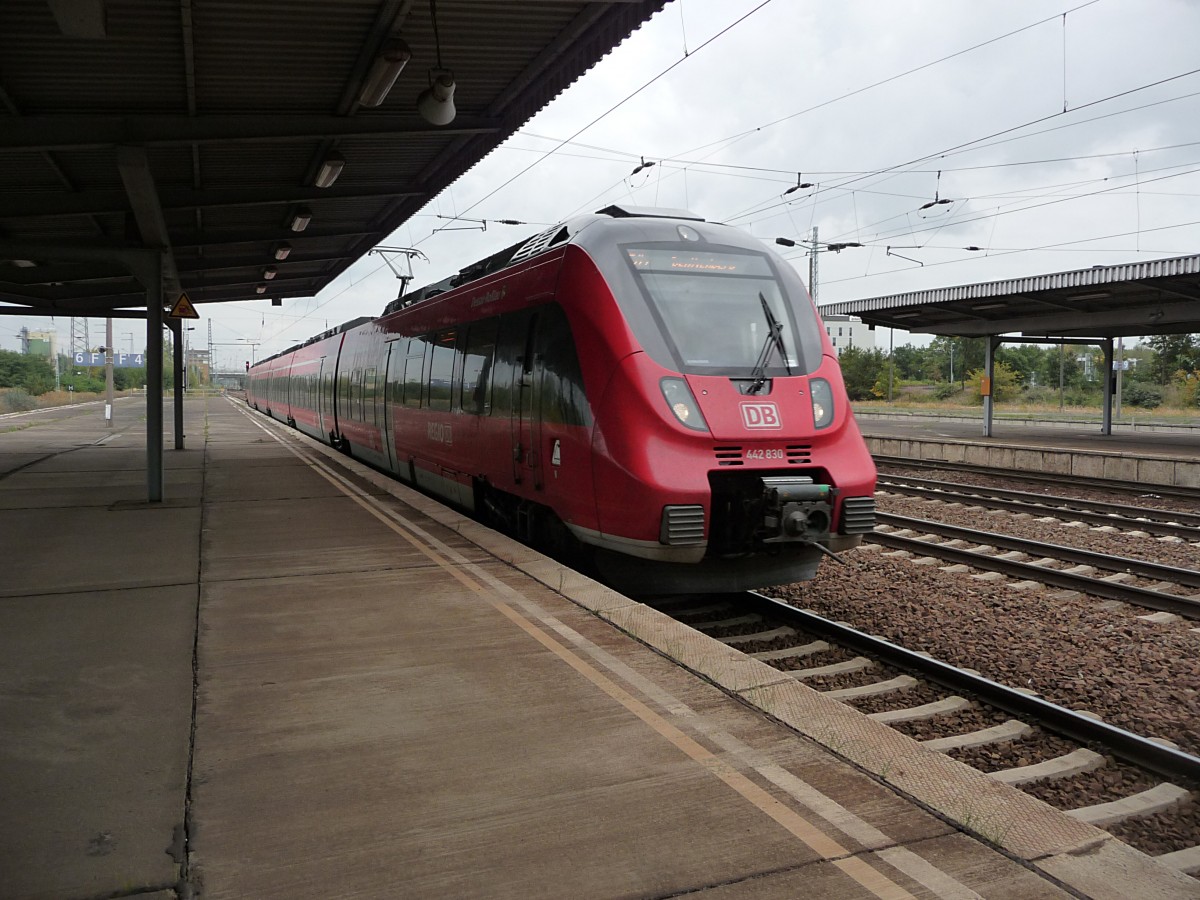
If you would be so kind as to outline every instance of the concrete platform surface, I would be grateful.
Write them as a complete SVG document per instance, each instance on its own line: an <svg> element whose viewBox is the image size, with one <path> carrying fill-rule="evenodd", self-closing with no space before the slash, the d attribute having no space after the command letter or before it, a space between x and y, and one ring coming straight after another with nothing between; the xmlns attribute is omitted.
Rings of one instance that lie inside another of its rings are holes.
<svg viewBox="0 0 1200 900"><path fill-rule="evenodd" d="M84 415L0 435L0 898L187 897L937 897L1194 896L1195 884L1096 830L929 750L721 643L708 639L246 409L231 397L188 398L188 450L167 452L166 503L143 504L144 427L127 407L110 433Z"/></svg>

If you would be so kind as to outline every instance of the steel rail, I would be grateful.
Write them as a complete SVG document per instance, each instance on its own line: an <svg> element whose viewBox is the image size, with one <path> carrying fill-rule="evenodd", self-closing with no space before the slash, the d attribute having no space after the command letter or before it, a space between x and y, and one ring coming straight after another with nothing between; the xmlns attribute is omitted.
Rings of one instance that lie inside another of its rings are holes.
<svg viewBox="0 0 1200 900"><path fill-rule="evenodd" d="M965 691L1006 712L1033 721L1051 731L1080 743L1101 745L1119 758L1169 778L1200 781L1200 758L999 683L832 621L751 590L748 594L764 609L798 628L826 637L860 652L868 653L895 667L917 672L927 679L955 692Z"/></svg>
<svg viewBox="0 0 1200 900"><path fill-rule="evenodd" d="M1086 501L1081 501L1074 507L1070 498L1062 498L947 483L939 488L921 486L922 479L907 479L898 477L895 482L884 477L878 481L877 488L891 492L951 501L957 500L986 508L1044 516L1068 514L1076 520L1098 525L1120 525L1152 533L1200 541L1200 518L1193 514L1136 508L1135 513L1149 512L1162 518L1144 518L1112 512L1113 507L1096 503L1096 507L1110 512L1097 512L1081 507ZM1196 524L1191 525L1165 519L1195 520ZM1037 502L1031 498L1044 497L1046 502ZM1003 494L1024 499L1007 499Z"/></svg>
<svg viewBox="0 0 1200 900"><path fill-rule="evenodd" d="M1094 596L1115 600L1150 609L1172 613L1192 619L1200 619L1200 600L1118 583L1015 561L884 532L874 532L864 536L868 541L892 548L938 557L949 562L959 563L979 569L998 572L1011 577L1043 583L1055 587L1082 592Z"/></svg>
<svg viewBox="0 0 1200 900"><path fill-rule="evenodd" d="M1081 565L1088 565L1108 571L1127 573L1138 577L1153 578L1189 587L1200 587L1200 571L1080 549L1072 547L972 529L939 522L877 512L876 524L884 524L1012 551L1053 558Z"/></svg>
<svg viewBox="0 0 1200 900"><path fill-rule="evenodd" d="M1099 501L991 487L987 487L906 476L885 476L881 479L892 483L911 484L915 486L946 490L956 493L977 494L1045 505L1054 505L1075 509L1098 512L1104 515L1130 517L1127 513L1133 513L1135 518L1144 518L1153 521L1171 521L1200 527L1200 514L1177 510L1163 510L1154 508L1118 505L1110 501Z"/></svg>
<svg viewBox="0 0 1200 900"><path fill-rule="evenodd" d="M1010 479L1016 477L1030 481L1060 484L1068 478L1073 485L1101 490L1114 490L1138 494L1153 494L1157 496L1196 501L1200 499L1200 489L1173 485L1149 484L1112 479L1104 479L999 468L973 464L934 460L925 460L879 455L872 455L877 464L895 467L967 472Z"/></svg>

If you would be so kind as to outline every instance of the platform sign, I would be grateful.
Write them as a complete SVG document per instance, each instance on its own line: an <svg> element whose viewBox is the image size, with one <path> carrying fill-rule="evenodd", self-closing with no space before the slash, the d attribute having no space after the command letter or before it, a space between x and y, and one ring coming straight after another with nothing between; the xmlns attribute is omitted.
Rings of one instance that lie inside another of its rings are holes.
<svg viewBox="0 0 1200 900"><path fill-rule="evenodd" d="M145 358L143 353L115 353L112 358L114 368L145 368ZM106 357L104 353L83 352L76 352L73 356L73 365L85 367L104 367L106 363Z"/></svg>

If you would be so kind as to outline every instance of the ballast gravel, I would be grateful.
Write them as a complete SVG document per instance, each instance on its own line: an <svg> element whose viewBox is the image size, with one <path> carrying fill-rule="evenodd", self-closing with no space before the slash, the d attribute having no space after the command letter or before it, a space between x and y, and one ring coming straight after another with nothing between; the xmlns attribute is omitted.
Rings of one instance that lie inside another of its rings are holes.
<svg viewBox="0 0 1200 900"><path fill-rule="evenodd" d="M1003 534L1024 539L1051 543L1109 555L1129 558L1200 571L1200 544L1168 542L1131 533L1127 530L1104 532L1091 527L1070 527L1066 521L1048 522L1000 511L991 511L898 495L877 496L877 507L880 512Z"/></svg>
<svg viewBox="0 0 1200 900"><path fill-rule="evenodd" d="M1053 703L1098 714L1107 722L1146 736L1170 739L1192 754L1200 752L1200 636L1184 621L1162 624L1143 621L1132 607L1105 608L1084 595L1064 598L1055 591L1014 591L1001 583L987 582L886 556L876 547L846 553L848 567L824 566L813 581L771 589L765 592L827 617L849 621L854 627L960 667L977 669L983 676L1014 687L1032 689Z"/></svg>

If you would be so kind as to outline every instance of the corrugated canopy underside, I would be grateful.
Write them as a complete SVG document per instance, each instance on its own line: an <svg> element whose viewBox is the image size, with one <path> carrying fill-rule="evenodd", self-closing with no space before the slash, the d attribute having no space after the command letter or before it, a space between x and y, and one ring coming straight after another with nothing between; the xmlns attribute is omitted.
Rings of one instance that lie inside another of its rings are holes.
<svg viewBox="0 0 1200 900"><path fill-rule="evenodd" d="M168 303L180 289L195 303L312 296L529 119L664 5L665 0L497 2L486 0L437 0L436 11L442 61L455 74L457 116L449 126L431 126L416 113L416 99L437 61L431 5L425 0L294 0L288 3L245 0L5 0L0 12L0 312L100 316L145 305L144 288L111 250L168 247L165 274ZM359 106L361 87L388 40L399 37L411 48L411 59L380 107ZM344 170L331 187L313 184L330 153L345 158ZM293 231L292 221L304 209L312 214L306 230ZM292 247L285 261L273 255L283 241Z"/></svg>
<svg viewBox="0 0 1200 900"><path fill-rule="evenodd" d="M1109 337L1200 332L1200 256L1186 256L943 288L827 304L819 308L822 314L856 315L869 324L920 333L965 336L1019 334L1029 337Z"/></svg>

